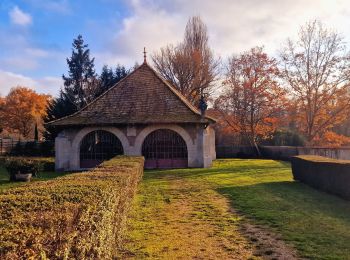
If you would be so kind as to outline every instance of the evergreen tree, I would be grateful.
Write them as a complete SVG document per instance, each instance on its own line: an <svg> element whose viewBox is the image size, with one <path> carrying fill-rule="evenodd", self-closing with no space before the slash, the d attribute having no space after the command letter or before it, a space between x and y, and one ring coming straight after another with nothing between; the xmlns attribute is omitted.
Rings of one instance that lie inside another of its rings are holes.
<svg viewBox="0 0 350 260"><path fill-rule="evenodd" d="M74 113L91 101L95 96L96 88L98 87L97 80L97 76L94 69L94 58L90 59L90 51L87 44L84 44L84 41L81 35L77 35L79 36L73 40L72 49L72 54L70 58L67 58L68 72L68 76L63 75L62 77L64 81L64 86L61 90L59 96L52 101L48 107L47 114L44 119L45 123L67 116ZM46 130L44 134L45 139L52 140L58 135L58 129L46 125Z"/></svg>
<svg viewBox="0 0 350 260"><path fill-rule="evenodd" d="M128 75L129 72L125 67L118 64L114 71L113 71L112 67L110 68L106 65L103 66L101 74L99 78L99 86L96 92L96 97L100 95L113 86L123 78Z"/></svg>
<svg viewBox="0 0 350 260"><path fill-rule="evenodd" d="M63 75L64 85L64 89L62 94L71 102L75 105L78 110L84 106L94 98L97 86L96 74L94 67L94 58L90 59L90 51L88 48L88 44L85 44L83 39L80 34L76 39L73 40L73 45L72 54L70 58L67 58L67 62L69 69L68 76Z"/></svg>
<svg viewBox="0 0 350 260"><path fill-rule="evenodd" d="M81 35L79 35L73 42L72 54L70 58L67 58L68 69L68 75L63 75L64 85L60 92L59 96L50 103L47 110L47 115L44 119L45 123L73 114L95 98L103 93L127 75L129 72L124 66L118 65L114 70L105 65L102 69L101 75L99 76L95 73L94 64L94 58L90 59L90 52ZM45 140L54 140L60 130L54 127L45 125L46 130L44 133Z"/></svg>
<svg viewBox="0 0 350 260"><path fill-rule="evenodd" d="M114 77L114 83L112 84L115 84L121 80L122 79L129 74L129 70L125 70L127 69L125 67L118 64L115 70Z"/></svg>
<svg viewBox="0 0 350 260"><path fill-rule="evenodd" d="M114 78L114 74L112 68L110 68L106 65L104 65L101 72L99 79L100 81L100 85L99 92L97 95L97 96L99 95L108 89L113 83Z"/></svg>
<svg viewBox="0 0 350 260"><path fill-rule="evenodd" d="M44 122L46 123L69 115L77 111L77 107L70 101L71 99L67 97L68 94L63 92L63 90L61 90L59 96L51 101L47 109L47 114L44 118ZM45 130L43 135L46 140L54 140L57 135L59 131L59 129L54 128L56 127L46 125Z"/></svg>
<svg viewBox="0 0 350 260"><path fill-rule="evenodd" d="M35 123L34 134L34 141L38 141L39 139L39 135L37 123Z"/></svg>

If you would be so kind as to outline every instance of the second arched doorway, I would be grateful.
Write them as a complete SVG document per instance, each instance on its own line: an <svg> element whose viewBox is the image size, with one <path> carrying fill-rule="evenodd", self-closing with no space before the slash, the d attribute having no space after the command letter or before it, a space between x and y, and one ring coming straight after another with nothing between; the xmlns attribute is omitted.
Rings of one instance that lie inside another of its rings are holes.
<svg viewBox="0 0 350 260"><path fill-rule="evenodd" d="M150 133L145 139L142 146L142 154L145 158L145 168L151 169L152 168L184 168L188 166L188 152L186 144L182 137L174 131L167 129L159 129Z"/></svg>
<svg viewBox="0 0 350 260"><path fill-rule="evenodd" d="M100 164L104 161L112 158L117 155L123 155L124 153L123 147L119 139L113 134L107 131L101 130L97 130L89 133L82 139L80 146L80 168L91 168L96 166Z"/></svg>

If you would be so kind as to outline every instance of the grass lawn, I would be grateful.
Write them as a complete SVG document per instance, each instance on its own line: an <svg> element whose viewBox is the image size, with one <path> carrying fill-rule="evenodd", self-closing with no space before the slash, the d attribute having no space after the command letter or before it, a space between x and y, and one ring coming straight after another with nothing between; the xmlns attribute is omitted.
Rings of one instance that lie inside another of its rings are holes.
<svg viewBox="0 0 350 260"><path fill-rule="evenodd" d="M10 188L19 186L23 185L27 185L26 184L25 182L10 182L9 180L9 176L6 170L3 166L0 165L0 192ZM60 172L62 173L50 172L39 172L37 177L33 177L32 180L33 181L40 181L47 180L61 176L62 176L68 173Z"/></svg>
<svg viewBox="0 0 350 260"><path fill-rule="evenodd" d="M138 194L135 200L129 221L128 242L126 247L127 255L133 258L140 258L144 257L161 258L193 257L212 258L253 259L255 244L250 242L240 228L246 222L259 226L266 227L296 249L299 256L314 259L350 259L350 202L316 190L305 185L292 180L290 163L268 160L249 160L231 159L229 160L217 160L211 169L187 169L146 171ZM235 210L229 211L229 205Z"/></svg>

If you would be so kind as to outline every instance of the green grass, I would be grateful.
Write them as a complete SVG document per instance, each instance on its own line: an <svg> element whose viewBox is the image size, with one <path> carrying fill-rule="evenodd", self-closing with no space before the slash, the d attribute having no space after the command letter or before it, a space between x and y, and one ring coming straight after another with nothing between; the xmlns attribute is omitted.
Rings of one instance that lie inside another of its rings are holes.
<svg viewBox="0 0 350 260"><path fill-rule="evenodd" d="M277 233L281 234L283 239L295 247L301 256L312 259L350 259L350 202L314 189L293 180L289 163L269 160L249 160L232 159L228 160L217 160L211 169L186 169L168 170L146 171L143 185L154 185L155 181L164 178L170 178L174 175L188 182L197 183L198 187L204 187L230 199L231 206L240 212L245 217L254 223L268 227ZM141 200L153 200L149 197ZM158 185L153 188L159 189ZM154 206L160 207L156 203Z"/></svg>
<svg viewBox="0 0 350 260"><path fill-rule="evenodd" d="M260 259L254 257L249 243L238 231L238 224L241 218L230 213L229 206L226 199L201 179L195 182L191 180L188 170L177 170L175 171L146 171L138 192L128 219L129 224L125 246L125 254L120 256L121 259L239 259ZM196 178L201 176L196 173Z"/></svg>
<svg viewBox="0 0 350 260"><path fill-rule="evenodd" d="M9 180L9 176L6 170L3 166L0 165L0 192L7 189L24 185L28 184L25 182L10 182ZM60 173L54 172L40 172L39 171L38 176L32 178L32 181L42 181L51 179L68 174L65 172L58 172Z"/></svg>

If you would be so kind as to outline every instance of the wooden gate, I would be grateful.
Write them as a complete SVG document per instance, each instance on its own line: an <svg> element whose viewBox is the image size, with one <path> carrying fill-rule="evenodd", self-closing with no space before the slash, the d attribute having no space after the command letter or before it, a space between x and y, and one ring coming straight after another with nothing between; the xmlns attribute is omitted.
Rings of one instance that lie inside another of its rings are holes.
<svg viewBox="0 0 350 260"><path fill-rule="evenodd" d="M121 143L119 139L113 134L109 132L101 130L97 130L89 133L83 139L80 146L80 168L92 168L100 164L104 161L112 158L117 155L123 155L123 148Z"/></svg>
<svg viewBox="0 0 350 260"><path fill-rule="evenodd" d="M142 154L145 158L145 168L151 169L154 168L186 168L188 165L188 153L186 144L182 137L174 131L166 129L161 129L155 131L151 133L146 137L142 146Z"/></svg>

